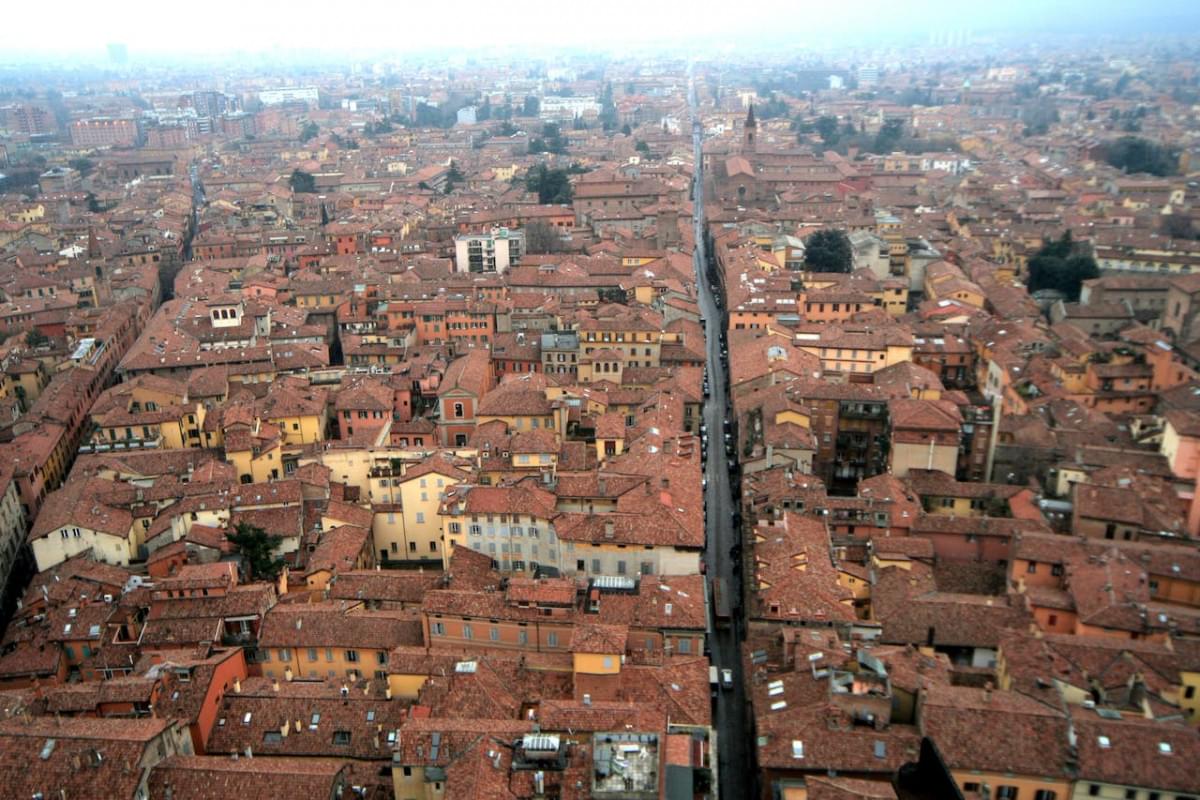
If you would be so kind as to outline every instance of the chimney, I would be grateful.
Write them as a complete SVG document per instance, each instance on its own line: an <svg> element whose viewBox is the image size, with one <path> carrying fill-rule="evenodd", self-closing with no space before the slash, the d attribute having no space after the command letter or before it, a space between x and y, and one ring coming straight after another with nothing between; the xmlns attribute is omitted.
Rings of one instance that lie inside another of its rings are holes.
<svg viewBox="0 0 1200 800"><path fill-rule="evenodd" d="M241 693L242 688L240 678L235 677L233 686L236 693Z"/></svg>
<svg viewBox="0 0 1200 800"><path fill-rule="evenodd" d="M280 689L280 685L278 679L273 680L272 687L274 692L278 693Z"/></svg>

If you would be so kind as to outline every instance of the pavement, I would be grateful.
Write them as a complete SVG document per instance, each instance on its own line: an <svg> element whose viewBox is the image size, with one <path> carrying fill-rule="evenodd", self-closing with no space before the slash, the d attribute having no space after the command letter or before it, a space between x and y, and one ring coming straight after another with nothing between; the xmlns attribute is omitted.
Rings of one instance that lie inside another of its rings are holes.
<svg viewBox="0 0 1200 800"><path fill-rule="evenodd" d="M694 214L696 230L695 264L701 313L706 323L706 344L710 393L703 414L708 434L706 509L706 570L710 579L723 578L728 589L733 617L729 626L716 627L710 613L708 637L712 664L720 669L732 669L734 678L733 689L719 689L715 703L713 723L717 735L719 796L726 798L756 797L757 772L753 760L752 733L740 652L746 629L742 601L742 572L729 555L733 545L740 542L740 532L733 527L732 515L736 505L724 440L724 421L730 417L727 369L720 352L723 317L711 291L705 250L702 160L702 131L693 89L688 95L692 111L695 158Z"/></svg>

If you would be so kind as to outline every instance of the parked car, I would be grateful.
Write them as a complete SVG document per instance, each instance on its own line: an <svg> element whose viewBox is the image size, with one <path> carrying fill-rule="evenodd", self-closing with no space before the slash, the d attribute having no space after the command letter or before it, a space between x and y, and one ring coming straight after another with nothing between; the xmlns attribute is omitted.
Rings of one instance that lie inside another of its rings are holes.
<svg viewBox="0 0 1200 800"><path fill-rule="evenodd" d="M722 688L727 689L733 689L733 675L732 670L728 668L721 669Z"/></svg>

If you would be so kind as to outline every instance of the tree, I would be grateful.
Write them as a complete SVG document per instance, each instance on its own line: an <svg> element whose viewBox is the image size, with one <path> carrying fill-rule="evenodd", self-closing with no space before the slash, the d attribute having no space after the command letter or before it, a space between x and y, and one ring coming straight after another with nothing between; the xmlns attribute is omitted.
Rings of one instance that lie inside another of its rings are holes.
<svg viewBox="0 0 1200 800"><path fill-rule="evenodd" d="M562 246L561 239L555 227L542 220L535 220L528 223L524 228L526 252L533 254L548 254L558 252Z"/></svg>
<svg viewBox="0 0 1200 800"><path fill-rule="evenodd" d="M1198 238L1195 226L1191 218L1185 214L1177 212L1161 217L1161 231L1166 235L1174 239L1189 240Z"/></svg>
<svg viewBox="0 0 1200 800"><path fill-rule="evenodd" d="M607 83L601 97L601 109L599 116L604 132L616 130L619 121L618 114L613 98L613 92L611 83Z"/></svg>
<svg viewBox="0 0 1200 800"><path fill-rule="evenodd" d="M1069 230L1056 240L1049 240L1028 262L1028 289L1030 293L1048 289L1060 292L1073 302L1078 298L1082 282L1099 276L1098 264L1084 246L1073 241Z"/></svg>
<svg viewBox="0 0 1200 800"><path fill-rule="evenodd" d="M890 153L895 149L903 134L903 122L898 119L890 119L885 121L875 138L874 147L875 152L883 154Z"/></svg>
<svg viewBox="0 0 1200 800"><path fill-rule="evenodd" d="M277 577L283 565L283 561L274 556L275 544L263 529L244 522L239 522L234 533L227 536L228 540L235 545L245 559L253 579L273 579Z"/></svg>
<svg viewBox="0 0 1200 800"><path fill-rule="evenodd" d="M606 304L620 304L624 305L628 304L628 295L625 289L618 287L600 287L597 291L599 302Z"/></svg>
<svg viewBox="0 0 1200 800"><path fill-rule="evenodd" d="M529 117L537 117L540 112L540 101L536 96L530 95L524 98L522 109L522 116Z"/></svg>
<svg viewBox="0 0 1200 800"><path fill-rule="evenodd" d="M632 130L631 125L627 123L622 126L621 131L623 135L627 136L632 136Z"/></svg>
<svg viewBox="0 0 1200 800"><path fill-rule="evenodd" d="M1102 152L1104 160L1113 167L1131 173L1147 173L1161 177L1173 174L1176 170L1178 163L1178 155L1176 151L1141 137L1133 136L1124 136L1103 145Z"/></svg>
<svg viewBox="0 0 1200 800"><path fill-rule="evenodd" d="M318 135L319 129L317 125L311 121L307 121L301 128L299 136L299 140L301 143L305 143Z"/></svg>
<svg viewBox="0 0 1200 800"><path fill-rule="evenodd" d="M826 115L818 118L815 124L815 128L817 132L826 146L831 146L837 143L839 138L838 123L836 117Z"/></svg>
<svg viewBox="0 0 1200 800"><path fill-rule="evenodd" d="M294 193L316 193L316 186L314 176L297 168L293 172L289 180L291 188Z"/></svg>
<svg viewBox="0 0 1200 800"><path fill-rule="evenodd" d="M852 268L853 256L852 248L848 237L843 230L827 228L815 232L805 239L805 264L814 272L850 272Z"/></svg>
<svg viewBox="0 0 1200 800"><path fill-rule="evenodd" d="M26 345L32 348L37 348L47 345L50 341L48 337L38 329L35 328L28 331L25 338Z"/></svg>
<svg viewBox="0 0 1200 800"><path fill-rule="evenodd" d="M80 157L69 160L69 166L78 171L84 177L90 174L96 166L92 160L85 157Z"/></svg>
<svg viewBox="0 0 1200 800"><path fill-rule="evenodd" d="M638 139L635 145L635 150L643 155L648 157L650 154L650 148L647 142Z"/></svg>
<svg viewBox="0 0 1200 800"><path fill-rule="evenodd" d="M541 204L571 204L573 197L573 191L569 181L568 171L564 169L548 169L544 163L539 163L529 170L526 177L526 190L537 194Z"/></svg>
<svg viewBox="0 0 1200 800"><path fill-rule="evenodd" d="M766 120L775 118L786 117L790 110L788 104L772 92L768 100L755 106L755 113L758 118Z"/></svg>
<svg viewBox="0 0 1200 800"><path fill-rule="evenodd" d="M502 137L510 137L516 134L518 131L517 127L507 120L504 120L496 130L496 135Z"/></svg>

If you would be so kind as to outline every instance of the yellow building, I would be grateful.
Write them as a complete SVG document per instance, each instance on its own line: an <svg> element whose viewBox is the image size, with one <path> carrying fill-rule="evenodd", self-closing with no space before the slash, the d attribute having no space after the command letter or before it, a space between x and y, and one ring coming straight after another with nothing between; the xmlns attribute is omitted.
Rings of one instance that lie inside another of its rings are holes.
<svg viewBox="0 0 1200 800"><path fill-rule="evenodd" d="M255 418L249 424L240 421L232 425L227 425L224 431L224 446L226 459L235 467L240 483L257 483L280 479L283 475L282 435L278 427Z"/></svg>
<svg viewBox="0 0 1200 800"><path fill-rule="evenodd" d="M143 527L136 525L130 511L106 504L103 500L114 492L115 483L100 479L73 481L49 495L34 523L29 539L39 571L47 570L75 556L90 550L92 559L106 563L126 566L139 555Z"/></svg>
<svg viewBox="0 0 1200 800"><path fill-rule="evenodd" d="M912 360L913 343L911 334L898 329L860 326L848 324L828 323L802 326L795 334L794 342L795 346L820 358L824 370L849 374L869 374L887 367Z"/></svg>
<svg viewBox="0 0 1200 800"><path fill-rule="evenodd" d="M445 457L434 456L419 463L408 465L400 475L387 468L380 469L378 478L372 477L372 493L375 504L375 520L373 526L375 549L382 560L443 561L443 521L439 513L442 497L447 490L470 479L470 473ZM378 489L374 488L376 479L381 483Z"/></svg>
<svg viewBox="0 0 1200 800"><path fill-rule="evenodd" d="M334 677L387 679L388 652L395 643L404 640L409 623L407 613L396 611L344 611L338 604L314 604L298 605L282 604L274 607L264 617L258 638L260 667L264 676L284 680Z"/></svg>
<svg viewBox="0 0 1200 800"><path fill-rule="evenodd" d="M276 426L280 430L284 447L325 441L328 423L327 397L324 389L312 386L307 380L281 376L273 382L267 395L258 406L258 412L263 420Z"/></svg>

